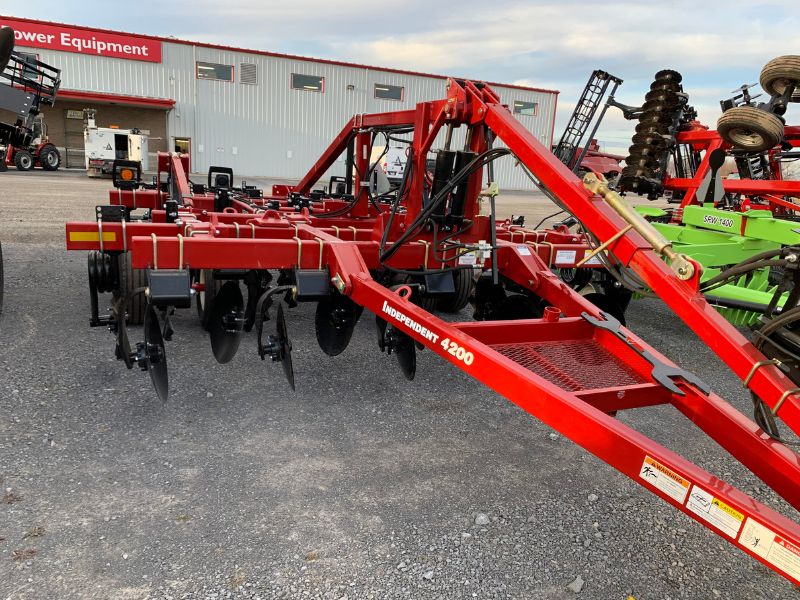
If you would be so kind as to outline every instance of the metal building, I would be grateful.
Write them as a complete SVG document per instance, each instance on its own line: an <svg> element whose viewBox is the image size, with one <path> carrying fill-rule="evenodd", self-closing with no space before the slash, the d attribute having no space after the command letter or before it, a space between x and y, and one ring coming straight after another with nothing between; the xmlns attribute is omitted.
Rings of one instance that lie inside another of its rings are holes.
<svg viewBox="0 0 800 600"><path fill-rule="evenodd" d="M95 108L99 127L139 128L150 136L150 151L173 150L190 152L193 171L204 172L212 165L231 166L240 175L300 179L354 113L389 111L411 107L417 102L443 97L446 77L420 73L228 47L85 27L0 16L0 24L14 27L17 50L33 54L62 71L62 90L54 108L44 111L50 138L62 150L67 166L83 166L83 108ZM509 85L491 84L524 125L544 143L552 145L557 97L557 91ZM525 189L531 184L511 158L503 158L495 165L495 177L503 188Z"/></svg>

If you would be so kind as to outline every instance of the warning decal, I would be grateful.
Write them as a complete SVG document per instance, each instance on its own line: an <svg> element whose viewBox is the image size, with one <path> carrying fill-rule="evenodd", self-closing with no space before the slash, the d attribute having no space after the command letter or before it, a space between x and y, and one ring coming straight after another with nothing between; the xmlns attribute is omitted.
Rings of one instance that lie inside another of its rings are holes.
<svg viewBox="0 0 800 600"><path fill-rule="evenodd" d="M744 515L710 493L694 485L691 492L686 506L689 510L697 515L702 519L710 523L734 539L741 528L744 519Z"/></svg>
<svg viewBox="0 0 800 600"><path fill-rule="evenodd" d="M739 541L740 545L753 552L778 569L784 572L796 580L800 580L800 547L782 537L766 527L748 517Z"/></svg>
<svg viewBox="0 0 800 600"><path fill-rule="evenodd" d="M690 482L675 472L648 456L646 455L640 471L639 476L650 484L683 505L689 490Z"/></svg>
<svg viewBox="0 0 800 600"><path fill-rule="evenodd" d="M573 250L556 250L555 263L556 265L563 264L567 264L571 265L575 263L577 251Z"/></svg>
<svg viewBox="0 0 800 600"><path fill-rule="evenodd" d="M476 251L471 251L460 254L458 258L458 262L459 266L472 266L476 265L478 256Z"/></svg>

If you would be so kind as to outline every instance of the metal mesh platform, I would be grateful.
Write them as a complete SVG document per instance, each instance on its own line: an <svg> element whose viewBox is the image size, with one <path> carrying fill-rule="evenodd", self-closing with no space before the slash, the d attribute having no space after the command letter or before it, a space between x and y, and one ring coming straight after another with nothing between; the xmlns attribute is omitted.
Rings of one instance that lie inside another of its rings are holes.
<svg viewBox="0 0 800 600"><path fill-rule="evenodd" d="M646 382L636 372L609 352L593 339L553 341L491 345L492 348L520 365L568 391L577 391L638 384Z"/></svg>

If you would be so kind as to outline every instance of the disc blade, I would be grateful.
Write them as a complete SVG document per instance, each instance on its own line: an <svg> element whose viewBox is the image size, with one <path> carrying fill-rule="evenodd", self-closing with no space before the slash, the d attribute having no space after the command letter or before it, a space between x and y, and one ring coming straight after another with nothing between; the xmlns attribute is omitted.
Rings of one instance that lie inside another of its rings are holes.
<svg viewBox="0 0 800 600"><path fill-rule="evenodd" d="M405 377L410 381L414 380L416 369L416 348L413 339L406 335L399 332L395 332L400 336L395 351L401 369Z"/></svg>
<svg viewBox="0 0 800 600"><path fill-rule="evenodd" d="M244 313L244 299L237 281L227 281L217 292L212 305L208 323L208 328L212 351L216 360L222 364L228 363L235 356L241 340L242 332L242 321Z"/></svg>
<svg viewBox="0 0 800 600"><path fill-rule="evenodd" d="M347 297L339 293L335 293L330 296L318 302L315 314L315 328L317 340L323 352L330 356L336 356L342 353L349 344L356 324L360 315L359 306Z"/></svg>
<svg viewBox="0 0 800 600"><path fill-rule="evenodd" d="M14 47L14 40L15 42L14 32L12 28L4 26L5 27L0 27L0 71L2 71L7 65Z"/></svg>
<svg viewBox="0 0 800 600"><path fill-rule="evenodd" d="M168 370L163 337L160 324L155 310L152 305L148 305L144 319L144 340L146 355L147 368L158 397L165 402L168 397Z"/></svg>
<svg viewBox="0 0 800 600"><path fill-rule="evenodd" d="M680 102L680 98L676 92L666 89L657 89L649 91L645 96L645 103L642 108L646 111L647 103L653 101L657 101L665 105L670 109L674 109Z"/></svg>
<svg viewBox="0 0 800 600"><path fill-rule="evenodd" d="M381 352L385 352L386 344L385 336L388 323L380 317L376 315L375 319L378 341L378 345Z"/></svg>
<svg viewBox="0 0 800 600"><path fill-rule="evenodd" d="M288 334L282 304L279 304L277 313L276 324L276 335L281 348L281 361L285 375L292 389L295 390L295 382L291 352L292 352L292 346Z"/></svg>
<svg viewBox="0 0 800 600"><path fill-rule="evenodd" d="M671 82L675 84L681 83L682 79L682 75L678 72L674 70L669 69L665 69L656 73L654 77L655 82L663 83L664 82Z"/></svg>
<svg viewBox="0 0 800 600"><path fill-rule="evenodd" d="M127 298L121 298L114 304L114 315L116 322L117 331L116 342L116 355L118 359L123 360L125 366L130 370L133 366L133 361L130 343L127 331L127 326L125 312L125 307L127 302Z"/></svg>

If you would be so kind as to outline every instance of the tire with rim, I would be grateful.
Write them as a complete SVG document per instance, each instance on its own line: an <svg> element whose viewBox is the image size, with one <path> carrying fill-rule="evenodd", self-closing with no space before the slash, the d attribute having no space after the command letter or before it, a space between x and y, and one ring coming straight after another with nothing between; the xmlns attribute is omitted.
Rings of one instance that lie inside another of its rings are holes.
<svg viewBox="0 0 800 600"><path fill-rule="evenodd" d="M784 125L780 118L775 115L750 106L739 106L725 111L717 122L717 130L722 139L736 147L751 152L762 152L770 149L777 145L783 137L784 131Z"/></svg>
<svg viewBox="0 0 800 600"><path fill-rule="evenodd" d="M455 291L453 294L438 299L437 303L437 307L440 311L448 313L457 313L467 306L473 286L472 269L458 269L453 272Z"/></svg>
<svg viewBox="0 0 800 600"><path fill-rule="evenodd" d="M147 283L147 274L145 269L132 269L130 252L125 252L118 256L118 279L119 287L112 293L115 300L119 298L123 295L130 296L126 308L127 316L127 323L130 325L139 325L143 324L146 310L146 301L144 293L135 294L131 296L132 292L136 289L146 287Z"/></svg>
<svg viewBox="0 0 800 600"><path fill-rule="evenodd" d="M28 152L24 150L19 150L14 153L13 159L16 169L22 171L27 171L32 170L34 161L32 155Z"/></svg>
<svg viewBox="0 0 800 600"><path fill-rule="evenodd" d="M767 93L773 96L781 96L789 83L795 83L795 88L790 99L794 102L800 102L800 55L788 55L775 58L768 62L763 68L760 75L760 85Z"/></svg>
<svg viewBox="0 0 800 600"><path fill-rule="evenodd" d="M3 262L2 249L2 245L0 242L0 315L2 315L3 300L4 288L4 283Z"/></svg>
<svg viewBox="0 0 800 600"><path fill-rule="evenodd" d="M41 150L39 154L39 163L44 170L50 171L54 171L59 168L61 160L60 154L57 149L53 144L46 144Z"/></svg>
<svg viewBox="0 0 800 600"><path fill-rule="evenodd" d="M213 270L205 269L198 271L197 281L204 286L204 289L196 293L196 307L198 316L204 329L208 328L209 318L214 299L221 286L222 281L215 279Z"/></svg>

